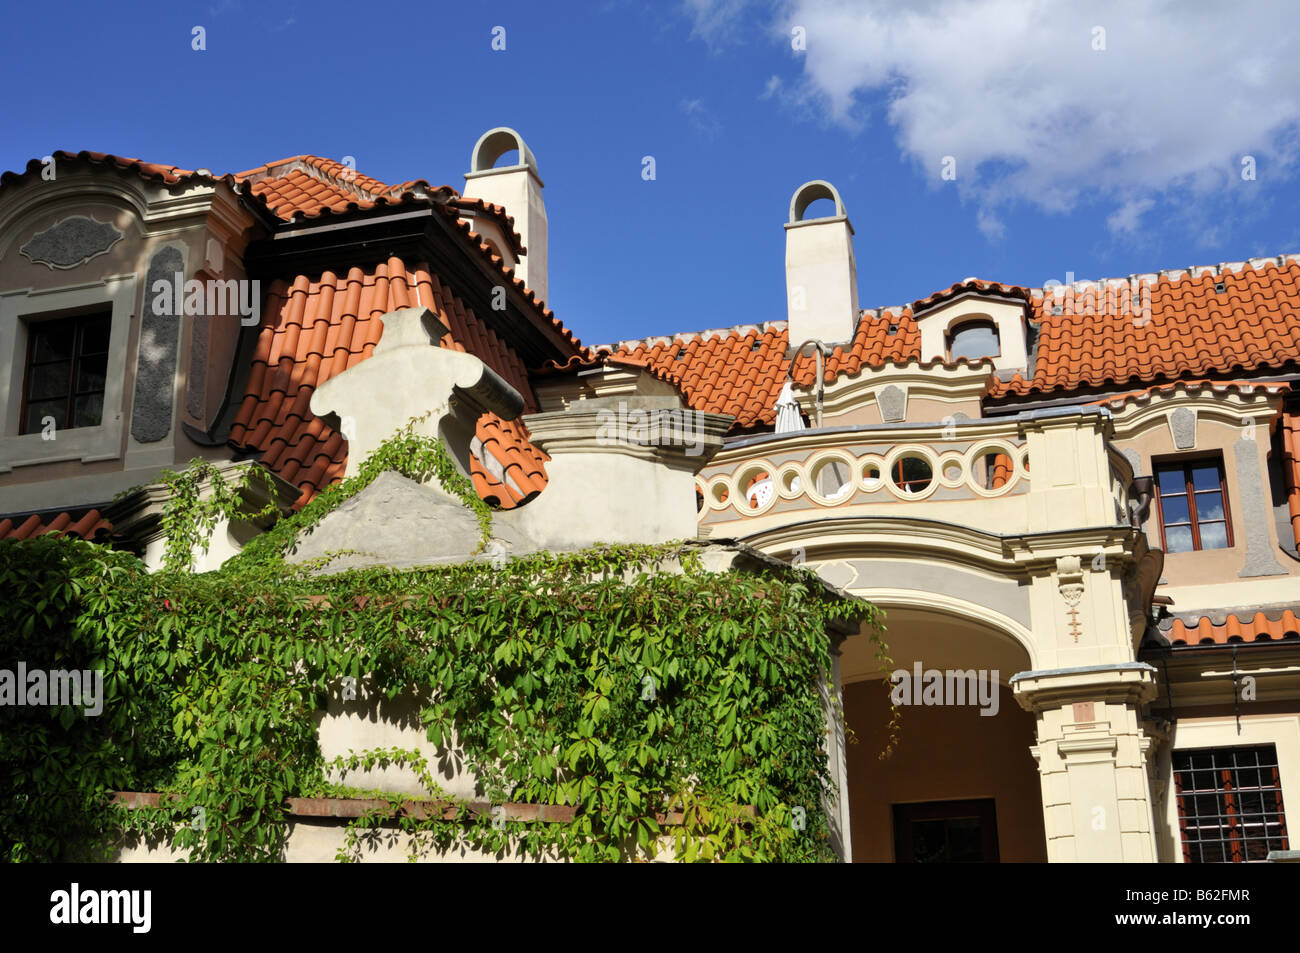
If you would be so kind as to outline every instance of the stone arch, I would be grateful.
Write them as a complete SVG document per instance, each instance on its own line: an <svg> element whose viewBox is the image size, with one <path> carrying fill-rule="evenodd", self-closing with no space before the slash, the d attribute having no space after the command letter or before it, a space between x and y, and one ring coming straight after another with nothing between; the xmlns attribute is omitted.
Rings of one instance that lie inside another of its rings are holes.
<svg viewBox="0 0 1300 953"><path fill-rule="evenodd" d="M533 155L518 132L511 128L502 126L487 131L477 141L472 151L470 165L470 172L484 172L492 170L496 161L503 155L512 150L518 150L519 160L516 167L527 167L537 173L537 164Z"/></svg>
<svg viewBox="0 0 1300 953"><path fill-rule="evenodd" d="M801 185L795 192L790 202L789 220L791 224L802 221L807 208L815 201L822 199L828 199L834 202L836 209L834 218L847 217L846 208L836 188L830 183L824 180L813 180Z"/></svg>
<svg viewBox="0 0 1300 953"><path fill-rule="evenodd" d="M887 610L892 607L960 620L963 625L983 631L993 638L1009 642L1027 659L1026 670L1039 668L1043 650L1034 631L1032 606L1022 570L1005 554L1001 538L980 531L925 519L840 517L804 522L763 531L740 540L782 560L796 558L818 568L824 580Z"/></svg>

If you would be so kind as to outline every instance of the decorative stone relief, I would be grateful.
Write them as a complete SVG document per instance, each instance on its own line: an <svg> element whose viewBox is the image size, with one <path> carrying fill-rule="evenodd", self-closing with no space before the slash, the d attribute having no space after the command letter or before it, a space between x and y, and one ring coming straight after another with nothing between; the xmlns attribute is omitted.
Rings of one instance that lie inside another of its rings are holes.
<svg viewBox="0 0 1300 953"><path fill-rule="evenodd" d="M1195 448L1196 444L1197 416L1195 411L1189 408L1183 407L1174 410L1169 417L1169 423L1175 447L1181 450L1190 450Z"/></svg>
<svg viewBox="0 0 1300 953"><path fill-rule="evenodd" d="M49 228L35 235L20 249L20 253L34 263L44 264L51 269L67 269L79 266L99 255L105 253L124 236L114 225L79 215L63 219Z"/></svg>
<svg viewBox="0 0 1300 953"><path fill-rule="evenodd" d="M876 395L883 421L888 422L903 422L906 418L907 391L895 384L889 384Z"/></svg>
<svg viewBox="0 0 1300 953"><path fill-rule="evenodd" d="M1081 558L1077 556L1059 557L1056 564L1058 586L1066 606L1069 619L1069 630L1073 637L1074 642L1078 643L1081 630L1078 614L1078 610L1084 590L1084 574L1081 567Z"/></svg>
<svg viewBox="0 0 1300 953"><path fill-rule="evenodd" d="M1234 445L1238 486L1241 497L1241 513L1245 531L1246 553L1245 563L1237 575L1241 577L1250 577L1286 574L1286 569L1281 566L1272 550L1268 525L1272 518L1271 505L1265 497L1266 476L1261 472L1259 457L1259 444L1254 440L1241 438Z"/></svg>
<svg viewBox="0 0 1300 953"><path fill-rule="evenodd" d="M165 246L154 254L148 268L136 374L131 427L132 436L141 443L157 442L165 438L171 429L174 390L181 317L157 314L154 309L155 296L152 292L155 282L162 280L173 281L176 274L184 271L184 259L179 249Z"/></svg>
<svg viewBox="0 0 1300 953"><path fill-rule="evenodd" d="M846 562L837 561L824 564L816 568L817 574L827 583L838 588L844 589L855 583L857 579L857 572Z"/></svg>

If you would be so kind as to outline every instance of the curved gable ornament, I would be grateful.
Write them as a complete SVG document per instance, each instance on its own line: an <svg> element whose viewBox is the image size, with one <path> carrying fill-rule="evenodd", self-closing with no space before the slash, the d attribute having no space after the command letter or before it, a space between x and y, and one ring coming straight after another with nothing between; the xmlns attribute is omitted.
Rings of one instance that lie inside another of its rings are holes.
<svg viewBox="0 0 1300 953"><path fill-rule="evenodd" d="M100 255L108 252L124 235L111 223L97 221L82 214L63 219L44 231L38 233L18 250L33 263L42 263L52 269L70 269L81 265Z"/></svg>

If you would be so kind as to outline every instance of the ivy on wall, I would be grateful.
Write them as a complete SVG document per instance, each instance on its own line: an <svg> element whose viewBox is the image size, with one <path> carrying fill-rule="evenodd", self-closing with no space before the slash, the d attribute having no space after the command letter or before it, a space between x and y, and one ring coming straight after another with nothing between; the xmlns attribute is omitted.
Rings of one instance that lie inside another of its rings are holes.
<svg viewBox="0 0 1300 953"><path fill-rule="evenodd" d="M831 860L822 794L830 785L821 699L830 665L827 625L860 620L888 669L875 608L831 596L813 574L800 570L763 575L706 572L694 545L624 546L412 570L366 569L321 576L283 561L299 534L387 469L421 481L436 477L478 515L483 544L490 536L491 515L438 441L414 433L409 424L365 462L357 476L327 489L213 572L193 574L187 559L216 521L238 510L237 484L204 496L194 474L170 474L174 491L165 520L171 540L162 570L151 574L135 557L66 536L0 543L0 668L98 668L104 671L103 712L95 718L69 707L0 708L0 785L15 795L0 805L0 851L11 860L59 860L88 856L125 832L167 836L195 860L279 860L288 836L287 797L356 792L335 783L338 773L404 760L438 798L447 798L416 752L358 752L327 765L317 743L316 721L345 678L389 698L414 693L431 742L455 745L489 800L574 806L570 823L523 823L495 812L399 819L416 851L466 844L481 849L597 861L649 857L669 843L682 860ZM159 808L127 810L109 805L110 791L159 790L169 795ZM354 821L342 859L353 857L389 812L378 811ZM410 796L377 795L394 805Z"/></svg>

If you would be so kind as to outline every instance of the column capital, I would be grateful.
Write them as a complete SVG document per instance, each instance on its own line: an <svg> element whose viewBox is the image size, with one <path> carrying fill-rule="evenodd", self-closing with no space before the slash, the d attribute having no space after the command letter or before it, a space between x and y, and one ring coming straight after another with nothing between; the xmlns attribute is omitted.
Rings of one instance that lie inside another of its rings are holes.
<svg viewBox="0 0 1300 953"><path fill-rule="evenodd" d="M1157 692L1155 667L1143 662L1124 663L1022 672L1013 676L1010 685L1018 702L1025 711L1039 712L1079 701L1108 701L1136 705L1152 700Z"/></svg>

